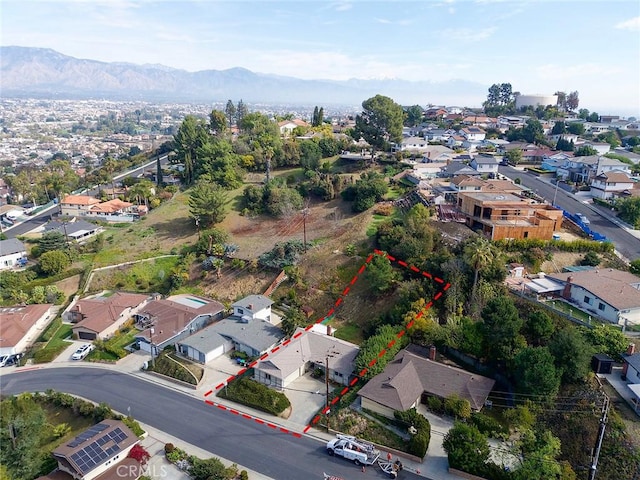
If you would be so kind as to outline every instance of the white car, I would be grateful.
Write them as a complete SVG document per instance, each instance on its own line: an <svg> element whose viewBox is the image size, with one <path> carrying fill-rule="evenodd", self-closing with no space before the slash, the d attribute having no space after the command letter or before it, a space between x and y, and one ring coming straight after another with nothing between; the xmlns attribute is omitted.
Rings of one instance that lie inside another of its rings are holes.
<svg viewBox="0 0 640 480"><path fill-rule="evenodd" d="M84 344L78 348L72 355L72 360L81 360L85 358L94 348L94 344Z"/></svg>
<svg viewBox="0 0 640 480"><path fill-rule="evenodd" d="M584 225L589 225L590 223L589 219L583 214L579 213L578 213L574 216Z"/></svg>

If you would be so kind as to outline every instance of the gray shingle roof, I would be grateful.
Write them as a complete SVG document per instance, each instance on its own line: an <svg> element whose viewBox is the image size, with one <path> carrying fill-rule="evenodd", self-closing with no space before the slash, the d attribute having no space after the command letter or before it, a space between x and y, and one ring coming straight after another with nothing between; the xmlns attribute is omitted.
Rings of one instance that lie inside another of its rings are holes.
<svg viewBox="0 0 640 480"><path fill-rule="evenodd" d="M374 376L357 394L395 410L407 410L420 396L424 392L444 398L456 394L470 402L472 408L476 410L481 409L495 382L493 379L474 374L461 369L436 362L410 352L405 349L399 352L393 360L389 362L382 373Z"/></svg>
<svg viewBox="0 0 640 480"><path fill-rule="evenodd" d="M279 327L275 326L264 320L252 320L248 322L243 322L238 316L230 316L211 325L180 341L179 343L190 346L198 351L206 353L224 344L230 339L242 344L246 345L259 352L263 352L281 340L285 336L283 331Z"/></svg>
<svg viewBox="0 0 640 480"><path fill-rule="evenodd" d="M270 306L274 303L271 299L263 295L250 295L232 304L233 307L247 308L248 310L250 306L252 306L251 310L254 312L261 310Z"/></svg>
<svg viewBox="0 0 640 480"><path fill-rule="evenodd" d="M26 252L26 248L22 242L14 238L0 241L0 256L15 254L15 253Z"/></svg>

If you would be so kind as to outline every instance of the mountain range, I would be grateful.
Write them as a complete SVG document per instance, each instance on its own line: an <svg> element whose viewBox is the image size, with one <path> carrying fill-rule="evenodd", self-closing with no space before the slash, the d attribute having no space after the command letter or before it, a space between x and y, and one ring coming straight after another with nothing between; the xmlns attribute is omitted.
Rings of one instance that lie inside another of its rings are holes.
<svg viewBox="0 0 640 480"><path fill-rule="evenodd" d="M2 46L0 50L0 90L5 98L22 97L82 99L139 100L157 102L225 102L230 99L253 103L299 105L359 105L363 100L377 94L387 95L403 105L420 104L440 104L478 106L486 98L487 86L470 81L454 80L443 82L420 81L416 82L396 79L371 80L367 79L352 79L344 81L324 80L309 80L271 74L258 73L242 68L191 72L155 64L142 65L74 58L50 49L13 46Z"/></svg>

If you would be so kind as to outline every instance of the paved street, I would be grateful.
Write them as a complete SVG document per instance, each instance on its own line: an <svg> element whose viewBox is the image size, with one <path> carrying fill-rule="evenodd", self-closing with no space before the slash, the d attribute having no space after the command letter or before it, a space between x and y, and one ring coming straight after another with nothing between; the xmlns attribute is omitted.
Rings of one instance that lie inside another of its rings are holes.
<svg viewBox="0 0 640 480"><path fill-rule="evenodd" d="M133 416L142 422L216 455L272 478L280 480L311 478L321 479L324 472L349 478L357 474L359 478L386 478L378 468L368 468L364 474L350 462L327 456L322 441L307 435L300 438L281 433L252 421L243 419L207 405L200 400L175 388L166 388L140 378L105 368L72 366L67 368L14 369L12 374L3 374L0 378L0 387L4 394L14 394L26 391L43 391L50 388L74 394L96 402L106 402L116 410L122 412L130 411ZM403 474L404 479L420 478L406 470Z"/></svg>
<svg viewBox="0 0 640 480"><path fill-rule="evenodd" d="M551 203L555 199L555 204L572 213L581 213L587 216L591 222L591 229L604 235L614 244L617 251L628 260L640 259L640 239L622 228L611 213L590 203L585 203L577 196L566 192L560 188L556 189L554 185L530 173L511 167L500 166L499 172L512 179L520 178L522 184L546 199Z"/></svg>

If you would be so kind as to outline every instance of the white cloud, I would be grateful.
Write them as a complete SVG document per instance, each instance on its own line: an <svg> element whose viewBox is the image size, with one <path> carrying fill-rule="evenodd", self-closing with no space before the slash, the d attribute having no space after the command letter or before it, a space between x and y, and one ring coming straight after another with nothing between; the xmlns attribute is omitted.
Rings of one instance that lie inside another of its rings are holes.
<svg viewBox="0 0 640 480"><path fill-rule="evenodd" d="M556 79L583 78L589 76L601 77L606 76L618 75L624 71L622 68L608 65L593 63L582 63L584 64L567 65L547 64L536 67L535 70L539 78L547 80L552 79Z"/></svg>
<svg viewBox="0 0 640 480"><path fill-rule="evenodd" d="M349 10L354 6L350 3L346 2L337 2L332 5L335 11L345 11Z"/></svg>
<svg viewBox="0 0 640 480"><path fill-rule="evenodd" d="M496 29L495 27L491 27L482 29L458 28L453 28L441 30L439 33L442 38L446 40L469 41L477 41L484 40L492 36Z"/></svg>
<svg viewBox="0 0 640 480"><path fill-rule="evenodd" d="M618 29L634 31L640 31L640 16L624 21L620 22L615 25L615 28Z"/></svg>

